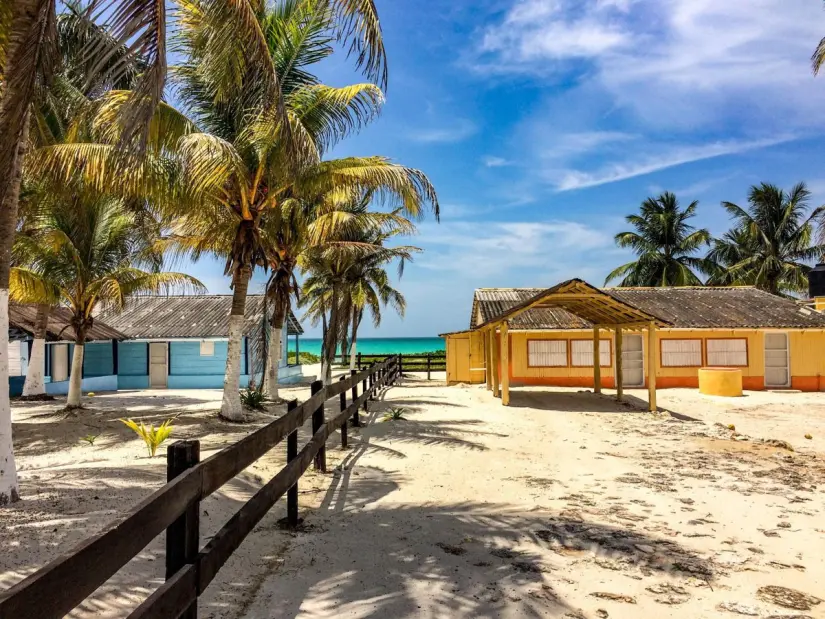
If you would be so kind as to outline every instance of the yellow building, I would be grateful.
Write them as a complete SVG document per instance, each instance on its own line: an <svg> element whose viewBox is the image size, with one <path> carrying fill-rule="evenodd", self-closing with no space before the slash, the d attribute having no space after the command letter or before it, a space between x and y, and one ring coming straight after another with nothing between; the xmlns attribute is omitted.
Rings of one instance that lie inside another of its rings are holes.
<svg viewBox="0 0 825 619"><path fill-rule="evenodd" d="M495 391L501 386L539 385L593 387L597 373L601 387L616 388L617 365L621 370L623 387L649 387L655 401L655 387L698 387L698 369L704 367L741 368L743 388L753 390L788 388L805 391L825 391L825 314L792 301L749 287L621 288L599 290L579 280L570 280L551 289L476 289L468 331L446 334L448 382L486 383ZM587 317L594 306L608 302L628 313L624 323L617 319L607 326ZM594 367L594 337L599 337L599 367ZM640 311L640 318L632 318L633 309Z"/></svg>

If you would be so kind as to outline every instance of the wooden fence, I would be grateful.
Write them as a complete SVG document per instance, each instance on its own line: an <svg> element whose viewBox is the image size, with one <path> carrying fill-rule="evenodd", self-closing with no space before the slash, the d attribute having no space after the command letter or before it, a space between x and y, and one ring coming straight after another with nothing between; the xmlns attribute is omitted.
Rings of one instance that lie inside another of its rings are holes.
<svg viewBox="0 0 825 619"><path fill-rule="evenodd" d="M421 354L401 354L395 355L399 363L399 373L408 372L426 372L428 381L431 379L431 372L436 371L446 372L446 356L429 353ZM364 355L358 352L356 364L359 371L380 360L384 359L386 355Z"/></svg>
<svg viewBox="0 0 825 619"><path fill-rule="evenodd" d="M200 463L198 441L179 441L167 447L167 483L102 532L88 539L0 595L0 619L59 619L80 604L159 535L166 530L166 581L129 615L130 619L173 618L196 619L198 599L227 560L279 498L287 493L287 520L293 526L298 524L298 481L313 461L317 470L326 471L325 443L334 430L341 428L342 447L347 445L347 424L360 425L359 410L382 388L393 384L401 373L398 357L392 356L325 387L319 380L312 384L311 397L299 406L295 400L289 403L286 414ZM199 503L281 442L287 437L287 464L248 501L210 540L203 549L199 548ZM298 431L311 416L313 434L299 452ZM339 414L325 420L325 401L339 397ZM352 401L347 405L348 391ZM359 382L363 389L358 396Z"/></svg>

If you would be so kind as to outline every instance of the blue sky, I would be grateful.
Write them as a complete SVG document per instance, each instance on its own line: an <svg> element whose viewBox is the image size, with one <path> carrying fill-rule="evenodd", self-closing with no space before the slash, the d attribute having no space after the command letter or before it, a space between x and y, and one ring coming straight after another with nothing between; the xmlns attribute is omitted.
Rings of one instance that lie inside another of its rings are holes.
<svg viewBox="0 0 825 619"><path fill-rule="evenodd" d="M436 186L442 206L441 224L427 218L412 242L425 250L407 269L398 285L409 301L404 321L387 312L378 334L366 326L364 336L427 336L466 327L474 288L498 286L548 286L575 275L600 286L607 272L630 257L613 246L613 235L625 228L623 216L636 210L643 199L666 189L675 192L682 202L701 201L696 224L721 235L729 225L719 203L727 199L744 205L749 186L764 180L786 187L803 180L809 184L817 204L825 202L825 139L825 76L813 78L809 57L825 30L825 11L821 0L429 0L425 3L377 0L389 56L390 82L382 118L338 147L332 156L380 154L425 171ZM215 292L229 291L219 266L202 262L191 269ZM323 67L322 78L335 86L358 80L343 58Z"/></svg>

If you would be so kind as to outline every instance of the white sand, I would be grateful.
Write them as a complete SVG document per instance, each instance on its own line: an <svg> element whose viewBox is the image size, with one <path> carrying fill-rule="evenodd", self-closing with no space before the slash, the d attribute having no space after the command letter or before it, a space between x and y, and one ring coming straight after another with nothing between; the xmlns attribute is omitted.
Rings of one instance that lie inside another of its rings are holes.
<svg viewBox="0 0 825 619"><path fill-rule="evenodd" d="M408 379L372 407L370 427L351 433L351 450L342 453L334 439L328 444L331 464L346 456L337 472L302 479L301 505L318 505L306 515L308 531L288 534L276 526L285 509L281 502L254 532L201 600L200 617L290 618L355 617L659 617L692 618L728 616L825 617L825 605L798 596L781 606L758 593L761 587L782 586L825 599L825 394L753 393L737 401L705 398L690 390L661 390L660 405L677 416L640 412L609 399L567 389L515 389L508 409L482 387L454 387ZM32 420L32 407L15 406L24 504L11 509L13 525L3 530L3 546L10 549L0 560L0 585L5 586L100 527L163 481L164 459L143 459L139 443L107 424L107 440L90 448L75 441L85 433L76 421ZM162 544L159 540L131 564L79 616L121 616L162 579ZM282 461L281 448L249 471L204 505L204 538L216 530ZM207 449L236 440L252 428L220 424L204 413L187 413L179 419L180 436L202 436ZM731 440L731 432L713 423L731 424L750 437L786 440L796 448L794 453L750 441ZM138 396L132 405L213 408L220 394L210 401L187 402ZM408 408L407 421L381 422L382 412L392 405ZM196 400L190 391L172 396Z"/></svg>

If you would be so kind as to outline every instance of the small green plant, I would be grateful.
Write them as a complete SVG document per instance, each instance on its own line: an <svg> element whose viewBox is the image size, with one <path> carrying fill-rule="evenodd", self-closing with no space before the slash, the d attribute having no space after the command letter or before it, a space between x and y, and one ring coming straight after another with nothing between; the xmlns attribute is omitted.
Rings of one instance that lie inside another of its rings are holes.
<svg viewBox="0 0 825 619"><path fill-rule="evenodd" d="M243 405L255 410L264 410L265 408L266 397L263 392L256 389L250 389L252 388L241 391L240 397Z"/></svg>
<svg viewBox="0 0 825 619"><path fill-rule="evenodd" d="M806 439L811 440L813 439L812 435L808 433L804 435Z"/></svg>
<svg viewBox="0 0 825 619"><path fill-rule="evenodd" d="M146 427L143 422L137 423L131 419L120 419L121 422L131 429L142 438L147 447L151 457L155 457L158 447L171 435L173 428L172 423L172 419L167 419L157 428L153 425Z"/></svg>
<svg viewBox="0 0 825 619"><path fill-rule="evenodd" d="M409 412L408 409L401 407L391 407L383 416L383 421L406 421L405 414Z"/></svg>
<svg viewBox="0 0 825 619"><path fill-rule="evenodd" d="M726 428L732 431L736 431L736 428L734 424L728 424Z"/></svg>
<svg viewBox="0 0 825 619"><path fill-rule="evenodd" d="M90 446L93 446L95 441L99 436L100 435L90 435L83 436L80 440L87 442Z"/></svg>

